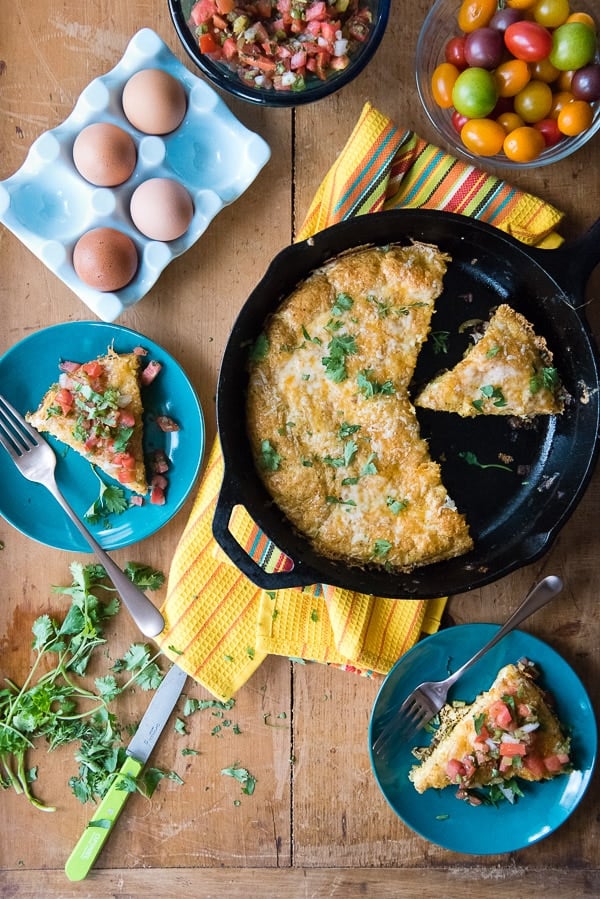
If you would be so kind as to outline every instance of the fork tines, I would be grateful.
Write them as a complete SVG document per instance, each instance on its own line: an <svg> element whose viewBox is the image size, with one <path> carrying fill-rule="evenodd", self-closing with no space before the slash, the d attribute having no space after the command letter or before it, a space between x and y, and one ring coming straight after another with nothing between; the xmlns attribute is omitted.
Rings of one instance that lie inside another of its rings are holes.
<svg viewBox="0 0 600 899"><path fill-rule="evenodd" d="M21 455L29 449L33 441L29 434L29 428L15 408L0 394L0 442L11 455Z"/></svg>
<svg viewBox="0 0 600 899"><path fill-rule="evenodd" d="M385 751L393 740L400 742L407 740L425 726L433 716L430 710L419 704L413 697L409 697L402 705L394 717L386 723L373 745L373 750L377 756Z"/></svg>

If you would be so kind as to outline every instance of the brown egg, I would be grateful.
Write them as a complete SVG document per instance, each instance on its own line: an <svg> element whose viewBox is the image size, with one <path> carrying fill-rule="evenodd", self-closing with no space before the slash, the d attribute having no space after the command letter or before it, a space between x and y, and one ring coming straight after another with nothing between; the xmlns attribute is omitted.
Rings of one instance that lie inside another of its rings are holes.
<svg viewBox="0 0 600 899"><path fill-rule="evenodd" d="M128 284L134 276L138 267L138 256L136 246L129 236L113 228L100 227L86 232L76 243L73 253L73 266L78 277L86 284L102 292L119 290Z"/></svg>
<svg viewBox="0 0 600 899"><path fill-rule="evenodd" d="M130 204L131 217L138 230L151 239L161 241L172 241L186 232L194 214L193 202L188 192L179 182L166 178L151 178L139 185L133 193Z"/></svg>
<svg viewBox="0 0 600 899"><path fill-rule="evenodd" d="M116 124L98 122L88 126L79 133L73 145L73 158L75 166L84 179L98 186L115 186L123 183L130 177L135 167L137 157L135 144L131 136Z"/></svg>
<svg viewBox="0 0 600 899"><path fill-rule="evenodd" d="M166 134L176 129L181 123L184 117L187 105L186 94L182 83L163 69L144 69L133 75L125 85L122 96L122 102L124 113L131 124L144 133L156 135Z"/></svg>

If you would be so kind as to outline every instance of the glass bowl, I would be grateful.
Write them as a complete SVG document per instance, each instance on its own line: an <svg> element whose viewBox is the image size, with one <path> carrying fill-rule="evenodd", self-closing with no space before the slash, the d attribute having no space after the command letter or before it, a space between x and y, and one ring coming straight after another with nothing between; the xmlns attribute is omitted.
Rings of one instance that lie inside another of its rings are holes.
<svg viewBox="0 0 600 899"><path fill-rule="evenodd" d="M431 84L431 77L437 65L445 61L445 46L450 38L462 34L456 21L462 0L437 0L426 17L419 35L416 51L416 79L418 92L427 116L440 135L456 154L474 164L487 167L494 166L510 169L535 168L563 160L585 145L600 130L600 100L593 103L594 114L591 126L577 137L565 137L557 144L545 148L536 159L526 162L514 162L502 153L492 156L476 155L464 146L452 123L452 109L441 108L434 100ZM597 0L572 0L571 12L585 12L593 16L600 25ZM600 61L600 55L597 48L595 62Z"/></svg>
<svg viewBox="0 0 600 899"><path fill-rule="evenodd" d="M347 19L355 2L359 10L367 10L371 18L366 40L350 40L348 47L349 65L336 71L327 67L324 80L306 70L302 89L288 84L284 90L266 86L256 86L252 78L241 76L236 64L213 58L200 50L196 27L191 20L191 12L197 0L168 0L171 17L176 31L185 50L204 75L215 85L237 98L253 103L265 106L289 108L317 101L335 93L349 83L364 69L375 53L384 35L388 19L391 0L350 0L346 12L339 15ZM312 41L313 45L321 38L317 33ZM346 38L348 29L343 27L342 38ZM358 28L364 30L364 22L358 21ZM311 7L318 7L318 2L312 2ZM285 81L292 81L289 75ZM210 4L210 0L201 1ZM313 24L308 20L307 26ZM346 0L338 0L343 4Z"/></svg>

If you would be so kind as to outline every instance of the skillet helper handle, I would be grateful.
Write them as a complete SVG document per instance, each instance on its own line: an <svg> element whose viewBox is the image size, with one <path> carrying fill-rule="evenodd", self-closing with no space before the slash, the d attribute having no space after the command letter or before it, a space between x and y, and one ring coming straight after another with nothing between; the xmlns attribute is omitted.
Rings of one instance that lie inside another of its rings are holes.
<svg viewBox="0 0 600 899"><path fill-rule="evenodd" d="M535 258L570 296L583 299L587 282L595 268L600 264L600 218L598 218L585 233L578 237L553 250L536 249L532 251Z"/></svg>
<svg viewBox="0 0 600 899"><path fill-rule="evenodd" d="M130 755L122 765L112 785L101 801L68 859L65 865L65 873L70 881L79 881L85 879L102 849L112 829L130 794L127 789L119 789L123 776L136 780L143 768L142 764Z"/></svg>
<svg viewBox="0 0 600 899"><path fill-rule="evenodd" d="M306 586L319 582L319 577L305 566L298 567L296 563L291 571L267 572L250 556L233 535L229 527L232 511L239 503L240 492L235 483L225 472L218 498L213 519L212 530L216 541L236 567L255 584L263 589L274 590L291 587Z"/></svg>

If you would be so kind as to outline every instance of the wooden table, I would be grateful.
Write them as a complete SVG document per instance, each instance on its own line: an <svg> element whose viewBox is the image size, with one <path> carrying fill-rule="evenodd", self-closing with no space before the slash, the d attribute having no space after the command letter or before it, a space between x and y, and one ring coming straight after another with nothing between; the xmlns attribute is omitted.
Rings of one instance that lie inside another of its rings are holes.
<svg viewBox="0 0 600 899"><path fill-rule="evenodd" d="M89 879L70 885L62 867L92 810L73 798L66 781L76 770L72 746L48 755L42 747L30 761L40 765L36 793L59 808L45 815L9 790L1 795L3 826L0 833L0 893L13 897L195 897L298 896L460 897L542 895L568 897L599 895L600 780L597 776L576 812L558 832L530 848L504 856L472 857L438 849L407 829L389 810L370 773L366 736L369 714L379 683L319 665L293 665L284 657L270 657L238 695L232 715L242 731L234 740L210 735L215 720L207 712L193 718L188 743L200 750L198 756L181 756L182 739L168 726L152 758L156 765L177 770L186 785L164 781L151 800L134 795ZM414 84L413 55L419 24L430 4L424 0L394 0L392 20L376 58L353 84L328 100L290 112L227 101L236 115L271 144L272 159L240 201L223 211L191 250L168 267L148 296L118 321L160 343L182 363L198 391L206 414L209 444L215 433L214 398L219 360L235 315L272 256L291 241L320 181L347 138L366 100L430 140L436 139L418 103ZM132 35L142 26L152 26L186 64L163 0L69 4L55 0L3 3L0 16L0 178L15 172L37 135L66 119L83 87L116 64ZM564 597L525 626L551 644L576 668L597 707L600 695L600 624L597 589L600 536L596 527L600 480L597 473L578 508L545 558L487 587L450 599L446 623L503 620L538 576L556 572L567 582ZM0 674L22 682L31 664L30 626L42 612L60 613L49 585L69 583L69 564L79 557L34 543L1 520ZM0 228L0 353L44 325L94 318L85 305L5 228ZM513 181L565 210L564 236L578 236L597 218L600 192L599 137L566 162L512 176ZM192 499L157 536L114 554L121 564L132 558L167 571ZM139 636L124 611L109 635L108 656L116 659ZM254 796L242 796L220 769L239 761L258 778ZM139 693L120 703L119 714L140 715L148 697ZM589 321L600 332L600 303L589 302ZM589 283L589 301L599 298L598 271ZM188 692L200 698L208 695L196 684Z"/></svg>

